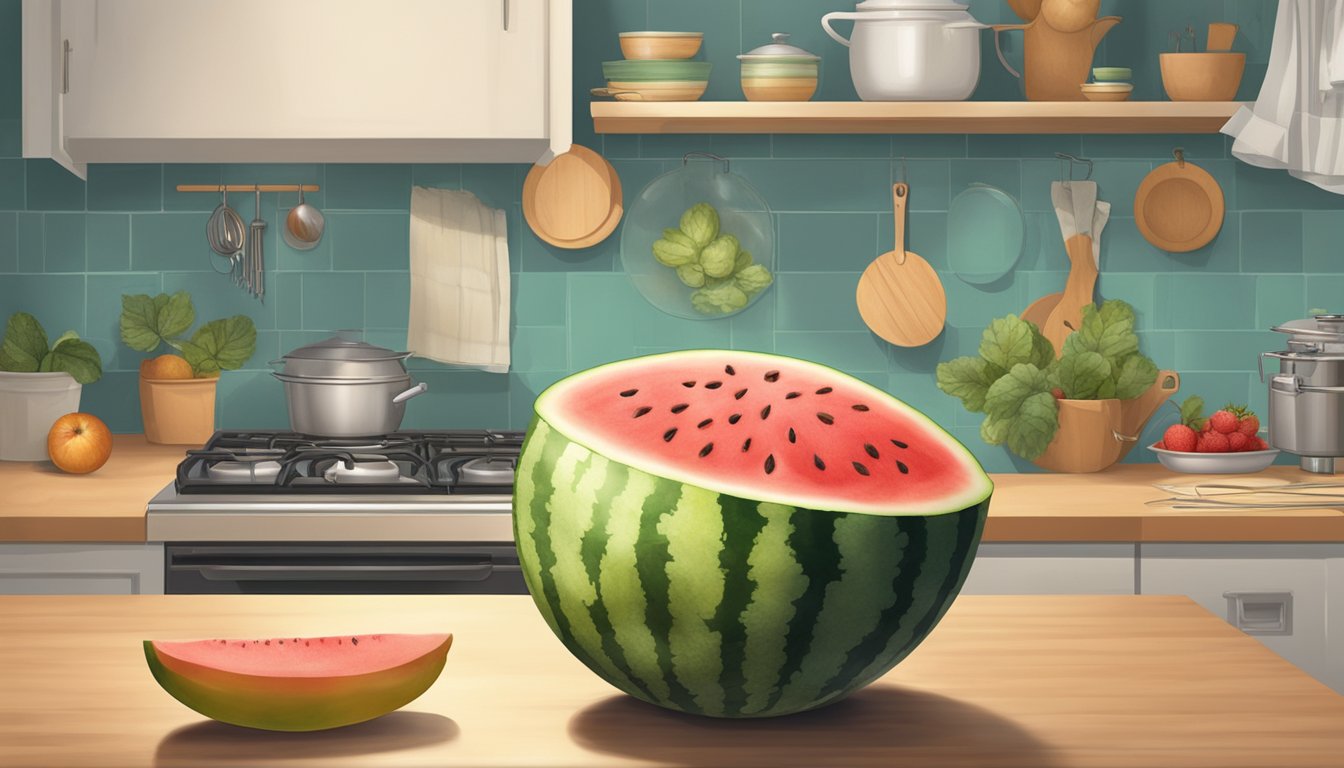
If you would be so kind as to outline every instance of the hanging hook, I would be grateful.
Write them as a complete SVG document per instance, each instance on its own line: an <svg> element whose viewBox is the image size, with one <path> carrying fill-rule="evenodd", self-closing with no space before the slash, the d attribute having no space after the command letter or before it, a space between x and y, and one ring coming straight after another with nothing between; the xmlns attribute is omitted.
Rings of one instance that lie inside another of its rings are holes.
<svg viewBox="0 0 1344 768"><path fill-rule="evenodd" d="M1184 168L1185 164L1184 151L1182 147L1178 147L1173 150L1173 155L1180 168Z"/></svg>
<svg viewBox="0 0 1344 768"><path fill-rule="evenodd" d="M1086 166L1087 172L1082 181L1090 180L1093 173L1094 164L1091 159L1081 158L1065 153L1056 152L1055 157L1061 161L1061 181L1076 181L1073 178L1073 172L1074 164L1081 164Z"/></svg>

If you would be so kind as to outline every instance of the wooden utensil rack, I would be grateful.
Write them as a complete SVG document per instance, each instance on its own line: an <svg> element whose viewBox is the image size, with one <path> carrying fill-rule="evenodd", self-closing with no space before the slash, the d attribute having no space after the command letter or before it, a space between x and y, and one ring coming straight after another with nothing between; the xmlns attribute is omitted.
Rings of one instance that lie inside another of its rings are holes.
<svg viewBox="0 0 1344 768"><path fill-rule="evenodd" d="M315 192L320 191L320 186L315 184L204 184L180 184L175 187L177 192L200 193L249 192L261 192L265 193L278 192Z"/></svg>

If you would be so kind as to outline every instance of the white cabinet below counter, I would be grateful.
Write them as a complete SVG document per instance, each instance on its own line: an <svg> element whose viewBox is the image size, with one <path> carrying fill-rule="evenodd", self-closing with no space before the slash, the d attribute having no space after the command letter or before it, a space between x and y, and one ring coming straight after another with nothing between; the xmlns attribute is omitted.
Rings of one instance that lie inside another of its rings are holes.
<svg viewBox="0 0 1344 768"><path fill-rule="evenodd" d="M1128 543L994 543L981 543L962 591L967 594L1001 595L1006 594L1136 594L1135 545Z"/></svg>
<svg viewBox="0 0 1344 768"><path fill-rule="evenodd" d="M13 543L0 545L0 594L19 595L103 594L164 594L164 550L162 544Z"/></svg>
<svg viewBox="0 0 1344 768"><path fill-rule="evenodd" d="M377 3L337 0L23 0L24 156L52 157L80 174L88 163L341 162L532 162L568 150L572 131L572 0L385 0Z"/></svg>

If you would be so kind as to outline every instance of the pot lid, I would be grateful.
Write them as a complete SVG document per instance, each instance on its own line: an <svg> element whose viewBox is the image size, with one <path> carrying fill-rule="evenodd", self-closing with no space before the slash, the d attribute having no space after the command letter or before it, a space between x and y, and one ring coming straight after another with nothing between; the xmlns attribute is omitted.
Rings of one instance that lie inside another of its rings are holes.
<svg viewBox="0 0 1344 768"><path fill-rule="evenodd" d="M1290 321L1270 328L1276 332L1292 334L1294 336L1315 339L1325 341L1344 341L1344 315L1338 314L1320 314L1310 318Z"/></svg>
<svg viewBox="0 0 1344 768"><path fill-rule="evenodd" d="M350 361L380 361L402 359L410 356L410 352L398 352L362 341L349 332L338 332L333 337L297 348L283 356L284 359L300 359Z"/></svg>
<svg viewBox="0 0 1344 768"><path fill-rule="evenodd" d="M968 5L949 0L865 0L856 6L857 11L891 11L895 10L908 11L941 11L946 12L967 11Z"/></svg>
<svg viewBox="0 0 1344 768"><path fill-rule="evenodd" d="M820 57L787 42L790 36L788 33L772 33L772 43L758 47L736 57L740 60L804 61L818 61Z"/></svg>

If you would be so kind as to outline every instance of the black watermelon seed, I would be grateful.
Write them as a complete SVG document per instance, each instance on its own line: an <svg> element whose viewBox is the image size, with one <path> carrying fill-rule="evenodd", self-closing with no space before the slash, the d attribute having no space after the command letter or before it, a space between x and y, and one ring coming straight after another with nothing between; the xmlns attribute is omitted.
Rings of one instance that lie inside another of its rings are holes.
<svg viewBox="0 0 1344 768"><path fill-rule="evenodd" d="M764 463L764 469L767 475L773 472L775 468L775 460L772 454L767 456L767 457Z"/></svg>
<svg viewBox="0 0 1344 768"><path fill-rule="evenodd" d="M766 405L761 412L761 419L764 420L768 417L771 411L771 405Z"/></svg>
<svg viewBox="0 0 1344 768"><path fill-rule="evenodd" d="M703 458L707 456L712 451L713 447L713 442L707 444L699 451L699 457Z"/></svg>
<svg viewBox="0 0 1344 768"><path fill-rule="evenodd" d="M633 417L638 418L651 412L652 408L647 406L643 406L635 411Z"/></svg>
<svg viewBox="0 0 1344 768"><path fill-rule="evenodd" d="M742 452L746 452L749 450L751 443L751 438L747 438L744 442L742 448Z"/></svg>
<svg viewBox="0 0 1344 768"><path fill-rule="evenodd" d="M822 395L828 394L833 391L832 387L827 386L816 390L815 394Z"/></svg>
<svg viewBox="0 0 1344 768"><path fill-rule="evenodd" d="M788 433L788 438L790 443L796 443L796 434L794 428L789 428Z"/></svg>
<svg viewBox="0 0 1344 768"><path fill-rule="evenodd" d="M712 424L713 420L712 418L706 418L700 422L697 426L698 428L703 429Z"/></svg>
<svg viewBox="0 0 1344 768"><path fill-rule="evenodd" d="M908 449L909 445L901 441L895 439L891 439L892 444L899 448L904 449Z"/></svg>
<svg viewBox="0 0 1344 768"><path fill-rule="evenodd" d="M665 442L670 442L675 436L677 429L675 428L671 428L664 433L663 438Z"/></svg>
<svg viewBox="0 0 1344 768"><path fill-rule="evenodd" d="M879 453L874 445L865 443L864 448L866 452L871 457L875 459L880 458Z"/></svg>
<svg viewBox="0 0 1344 768"><path fill-rule="evenodd" d="M834 418L830 414L822 412L818 412L816 415L819 420L825 424L830 425L834 424Z"/></svg>
<svg viewBox="0 0 1344 768"><path fill-rule="evenodd" d="M778 381L780 374L778 370L773 370L767 372L764 376L765 380L772 383Z"/></svg>
<svg viewBox="0 0 1344 768"><path fill-rule="evenodd" d="M735 399L740 399L749 391L745 388L734 394Z"/></svg>
<svg viewBox="0 0 1344 768"><path fill-rule="evenodd" d="M726 374L731 375L735 375L735 369L730 365L726 365L724 370Z"/></svg>
<svg viewBox="0 0 1344 768"><path fill-rule="evenodd" d="M352 637L352 644L354 645L358 645L358 638Z"/></svg>
<svg viewBox="0 0 1344 768"><path fill-rule="evenodd" d="M674 406L670 409L673 414L679 414L684 411L688 408L688 404L684 403L681 403Z"/></svg>
<svg viewBox="0 0 1344 768"><path fill-rule="evenodd" d="M681 385L687 388L693 388L697 382L693 381L684 381Z"/></svg>
<svg viewBox="0 0 1344 768"><path fill-rule="evenodd" d="M793 392L786 394L785 400L791 399L795 399L801 395L801 392Z"/></svg>
<svg viewBox="0 0 1344 768"><path fill-rule="evenodd" d="M908 474L909 470L908 466L904 463L898 460L896 463L899 471L903 474Z"/></svg>
<svg viewBox="0 0 1344 768"><path fill-rule="evenodd" d="M852 462L854 469L861 475L865 476L869 476L870 472L866 466L861 463L857 462Z"/></svg>
<svg viewBox="0 0 1344 768"><path fill-rule="evenodd" d="M282 645L284 644L284 640L282 639L281 639L278 641L280 645Z"/></svg>
<svg viewBox="0 0 1344 768"><path fill-rule="evenodd" d="M629 389L621 392L620 395L622 397L631 397L638 393L638 389Z"/></svg>
<svg viewBox="0 0 1344 768"><path fill-rule="evenodd" d="M706 384L705 387L708 389L717 389L722 386L722 382L718 381L713 381Z"/></svg>
<svg viewBox="0 0 1344 768"><path fill-rule="evenodd" d="M814 465L820 470L825 470L825 465L822 459L818 455L814 454Z"/></svg>
<svg viewBox="0 0 1344 768"><path fill-rule="evenodd" d="M741 418L741 413L736 413L729 416L728 420L730 424L736 424Z"/></svg>
<svg viewBox="0 0 1344 768"><path fill-rule="evenodd" d="M869 407L863 404L855 404L851 406L853 410L861 412L866 412L870 410Z"/></svg>

